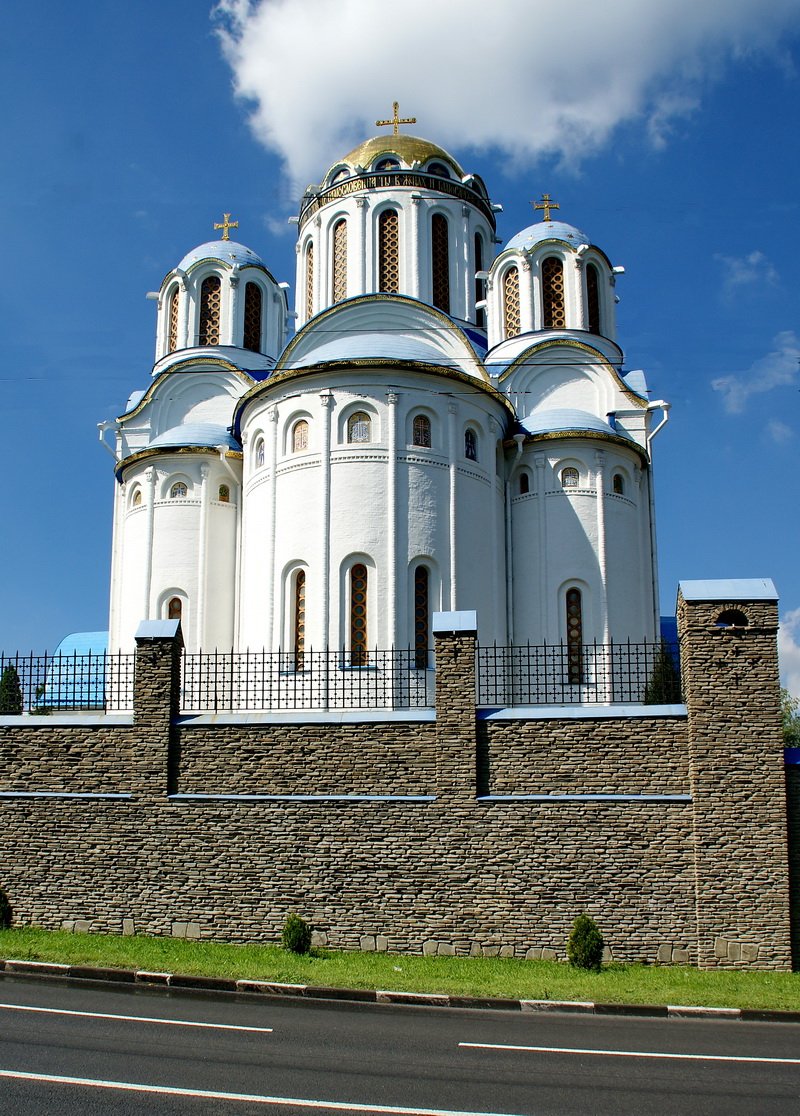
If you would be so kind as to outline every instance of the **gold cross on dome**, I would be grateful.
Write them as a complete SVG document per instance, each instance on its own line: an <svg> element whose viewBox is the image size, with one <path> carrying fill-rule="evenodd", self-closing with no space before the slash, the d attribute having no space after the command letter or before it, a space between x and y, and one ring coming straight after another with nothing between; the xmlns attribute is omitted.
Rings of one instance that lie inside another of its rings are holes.
<svg viewBox="0 0 800 1116"><path fill-rule="evenodd" d="M385 120L376 120L376 126L384 126L393 125L393 135L399 135L399 124L412 124L417 122L415 118L399 118L399 102L393 101L393 118Z"/></svg>
<svg viewBox="0 0 800 1116"><path fill-rule="evenodd" d="M551 201L549 193L543 193L541 202L532 202L534 210L544 210L543 221L550 221L550 211L553 209L561 209L558 203Z"/></svg>
<svg viewBox="0 0 800 1116"><path fill-rule="evenodd" d="M229 234L229 229L234 228L239 228L239 221L230 222L231 213L224 213L223 223L214 223L214 230L222 229L223 233L221 239L227 241L230 239Z"/></svg>

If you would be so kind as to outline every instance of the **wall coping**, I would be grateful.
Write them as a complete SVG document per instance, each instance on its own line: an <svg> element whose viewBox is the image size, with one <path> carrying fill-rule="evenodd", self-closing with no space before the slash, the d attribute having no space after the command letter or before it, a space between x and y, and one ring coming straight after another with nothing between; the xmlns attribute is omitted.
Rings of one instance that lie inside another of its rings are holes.
<svg viewBox="0 0 800 1116"><path fill-rule="evenodd" d="M134 722L132 713L110 713L86 711L79 713L61 711L43 715L24 714L16 715L0 715L0 727L12 727L16 728L68 726L75 727L99 726L108 727L131 727Z"/></svg>
<svg viewBox="0 0 800 1116"><path fill-rule="evenodd" d="M553 802L553 803L576 802L664 803L692 803L691 794L657 794L637 793L626 794L602 793L568 794L537 794L493 795L479 796L475 801L482 803Z"/></svg>
<svg viewBox="0 0 800 1116"><path fill-rule="evenodd" d="M433 634L457 633L466 634L476 634L478 629L477 620L477 612L473 610L460 611L433 612L431 627Z"/></svg>
<svg viewBox="0 0 800 1116"><path fill-rule="evenodd" d="M673 718L687 719L687 708L685 704L662 705L621 704L607 706L567 705L523 706L501 708L493 707L482 707L476 710L476 715L479 720L496 721L563 720L575 720Z"/></svg>
<svg viewBox="0 0 800 1116"><path fill-rule="evenodd" d="M269 724L275 725L294 724L348 724L371 723L432 723L436 721L435 709L425 709L404 710L336 710L264 711L245 711L229 713L181 714L173 722L183 728L224 725Z"/></svg>
<svg viewBox="0 0 800 1116"><path fill-rule="evenodd" d="M197 801L201 802L218 801L234 801L307 802L312 803L323 802L391 802L428 803L436 800L437 795L383 795L361 794L216 794L191 793L181 793L168 796L170 802L181 801Z"/></svg>
<svg viewBox="0 0 800 1116"><path fill-rule="evenodd" d="M683 580L679 582L679 591L685 601L715 602L778 600L778 593L772 580L768 578L753 579Z"/></svg>

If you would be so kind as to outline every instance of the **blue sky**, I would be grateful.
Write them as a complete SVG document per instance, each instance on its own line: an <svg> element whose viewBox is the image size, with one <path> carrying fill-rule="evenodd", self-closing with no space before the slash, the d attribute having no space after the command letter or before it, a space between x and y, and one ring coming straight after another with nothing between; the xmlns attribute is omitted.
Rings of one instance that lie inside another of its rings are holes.
<svg viewBox="0 0 800 1116"><path fill-rule="evenodd" d="M619 283L618 326L628 368L645 368L654 395L672 402L671 419L654 444L662 611L671 611L680 578L770 576L781 594L783 664L792 689L800 694L800 584L797 463L800 444L799 197L800 3L774 0L768 21L753 0L705 0L703 20L694 22L688 0L608 0L602 26L591 26L598 5L571 0L546 21L544 3L497 0L488 25L485 6L466 0L448 31L448 4L406 0L386 11L366 0L229 3L222 23L201 0L70 5L47 1L37 5L12 3L0 77L4 163L0 184L7 266L0 292L3 338L1 426L7 475L2 491L0 646L5 650L52 649L67 632L106 628L113 479L111 458L97 441L96 422L119 415L130 392L148 384L154 345L154 304L144 298L191 247L213 237L212 226L228 210L241 223L237 236L262 254L278 280L294 283L296 183L318 179L335 157L366 136L395 100L419 121L411 130L449 148L467 170L483 174L493 199L504 205L498 232L505 240L534 220L529 201L547 190L560 204L559 217L580 227L627 272ZM214 30L228 29L227 48Z"/></svg>

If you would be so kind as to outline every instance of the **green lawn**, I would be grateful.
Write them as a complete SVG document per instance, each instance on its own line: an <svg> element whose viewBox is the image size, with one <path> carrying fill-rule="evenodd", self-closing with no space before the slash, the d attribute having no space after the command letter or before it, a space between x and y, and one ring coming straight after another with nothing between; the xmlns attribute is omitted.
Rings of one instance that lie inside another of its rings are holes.
<svg viewBox="0 0 800 1116"><path fill-rule="evenodd" d="M138 936L128 937L22 929L0 930L0 958L27 959L222 977L357 988L447 993L467 996L573 1000L650 1004L672 1004L800 1010L800 973L746 972L701 972L693 968L611 964L597 974L577 970L564 963L494 958L426 957L385 953L341 952L317 949L305 957L292 955L275 946L237 945Z"/></svg>

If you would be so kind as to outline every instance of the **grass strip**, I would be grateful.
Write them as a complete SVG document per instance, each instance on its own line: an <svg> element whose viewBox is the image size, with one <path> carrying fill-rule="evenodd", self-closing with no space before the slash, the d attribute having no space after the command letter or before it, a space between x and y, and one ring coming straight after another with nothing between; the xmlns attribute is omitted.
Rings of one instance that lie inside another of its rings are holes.
<svg viewBox="0 0 800 1116"><path fill-rule="evenodd" d="M0 957L156 971L234 979L261 979L275 982L519 999L588 1000L599 1002L639 1004L670 1004L800 1011L800 973L757 971L700 971L692 967L609 964L598 973L585 972L559 962L518 960L513 958L429 957L402 954L353 952L313 949L309 955L297 956L275 946L259 944L231 944L160 937L104 935L22 928L0 931Z"/></svg>

